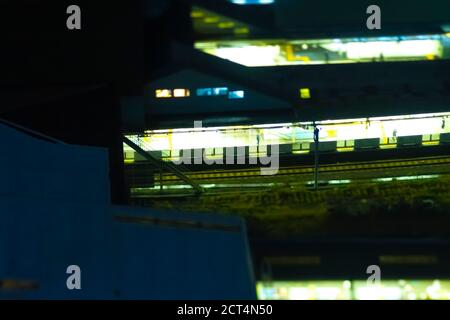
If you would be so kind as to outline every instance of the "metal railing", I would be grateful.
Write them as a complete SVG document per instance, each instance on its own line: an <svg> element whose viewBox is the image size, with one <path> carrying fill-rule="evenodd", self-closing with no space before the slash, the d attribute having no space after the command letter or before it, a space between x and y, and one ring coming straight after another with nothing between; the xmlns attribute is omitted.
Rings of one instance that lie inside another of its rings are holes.
<svg viewBox="0 0 450 320"><path fill-rule="evenodd" d="M157 168L159 168L168 172L172 173L189 185L193 188L196 194L200 194L204 192L204 189L197 183L191 179L177 166L170 162L163 161L162 159L159 159L151 154L151 153L146 151L139 145L139 141L133 141L128 138L124 136L122 141L126 144L131 148L137 153L148 161ZM186 167L184 171L189 171Z"/></svg>

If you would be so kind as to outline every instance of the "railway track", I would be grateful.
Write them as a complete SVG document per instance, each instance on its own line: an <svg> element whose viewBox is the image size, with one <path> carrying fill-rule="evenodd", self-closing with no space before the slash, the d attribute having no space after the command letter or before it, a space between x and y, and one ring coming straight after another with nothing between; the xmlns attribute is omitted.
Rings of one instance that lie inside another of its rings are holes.
<svg viewBox="0 0 450 320"><path fill-rule="evenodd" d="M450 165L450 156L439 156L437 157L391 160L373 161L369 162L343 163L323 165L318 168L321 175L327 174L350 173L363 173L378 171L386 172L394 170L409 169L429 167L442 167ZM312 175L314 171L314 167L310 165L302 166L293 166L280 168L277 174L273 176L261 176L260 167L240 169L220 170L209 170L193 172L185 172L188 177L201 183L232 179L240 179L255 178L268 180L285 176L291 176ZM163 185L169 184L177 184L183 182L173 174L167 173L160 175L155 173L155 181L158 185L161 181Z"/></svg>

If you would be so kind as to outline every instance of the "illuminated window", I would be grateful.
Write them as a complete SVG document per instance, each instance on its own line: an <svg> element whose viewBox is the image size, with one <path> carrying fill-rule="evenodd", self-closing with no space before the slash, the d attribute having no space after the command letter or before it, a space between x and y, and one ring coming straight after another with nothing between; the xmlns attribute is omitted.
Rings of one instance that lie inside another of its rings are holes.
<svg viewBox="0 0 450 320"><path fill-rule="evenodd" d="M196 90L197 96L210 96L214 95L212 93L212 88L201 88Z"/></svg>
<svg viewBox="0 0 450 320"><path fill-rule="evenodd" d="M391 280L383 280L378 284L368 285L366 280L339 280L297 281L282 281L262 282L257 282L257 295L260 300L450 300L450 281L446 279L393 279Z"/></svg>
<svg viewBox="0 0 450 320"><path fill-rule="evenodd" d="M263 66L290 65L329 64L354 63L372 63L382 61L422 61L438 59L450 59L446 53L450 47L449 37L450 31L439 34L409 36L403 35L384 37L345 38L295 39L288 40L276 38L263 40L257 39L245 39L202 40L195 43L196 48L206 53L250 67ZM237 25L233 29L236 34L248 32L243 26ZM229 23L222 21L220 27L233 27Z"/></svg>
<svg viewBox="0 0 450 320"><path fill-rule="evenodd" d="M229 21L225 22L220 22L218 25L219 28L224 29L232 28L236 25L233 22Z"/></svg>
<svg viewBox="0 0 450 320"><path fill-rule="evenodd" d="M280 145L293 144L292 149L294 154L308 153L310 149L310 144L313 140L313 126L311 122L303 122L299 123L279 123L200 128L177 128L146 131L144 138L138 135L126 136L142 144L146 151L154 150L171 150L217 148L233 146L263 146L276 143ZM356 146L367 145L371 146L373 141L381 141L382 146L387 144L395 129L397 136L416 136L433 135L432 139L437 141L445 139L446 135L450 135L450 125L443 126L443 120L450 118L450 112L438 113L350 119L315 121L321 130L321 142L335 142L340 147L340 151L348 151ZM383 255L380 263L392 263L396 261L393 257ZM405 178L399 176L396 180L404 180ZM407 259L422 259L408 256ZM124 150L133 152L132 148ZM251 150L255 153L259 150ZM420 175L421 179L426 177Z"/></svg>
<svg viewBox="0 0 450 320"><path fill-rule="evenodd" d="M171 98L172 96L172 90L168 89L157 89L155 92L157 98Z"/></svg>
<svg viewBox="0 0 450 320"><path fill-rule="evenodd" d="M234 31L235 34L247 34L249 33L249 29L246 27L242 27L238 28L235 28ZM449 36L450 38L450 34L449 32Z"/></svg>
<svg viewBox="0 0 450 320"><path fill-rule="evenodd" d="M176 97L189 97L190 95L190 91L187 89L174 89L173 92L173 96Z"/></svg>
<svg viewBox="0 0 450 320"><path fill-rule="evenodd" d="M229 2L240 5L259 5L272 4L276 1L274 0L229 0Z"/></svg>
<svg viewBox="0 0 450 320"><path fill-rule="evenodd" d="M224 96L228 94L228 88L224 87L218 87L214 88L200 88L196 90L197 96Z"/></svg>
<svg viewBox="0 0 450 320"><path fill-rule="evenodd" d="M191 18L200 18L204 17L205 13L199 10L194 10L192 11L191 12Z"/></svg>
<svg viewBox="0 0 450 320"><path fill-rule="evenodd" d="M419 265L434 264L438 263L438 258L437 256L429 255L383 255L379 257L379 261L383 264L397 264L404 265L406 264L411 265L416 264L414 265Z"/></svg>
<svg viewBox="0 0 450 320"><path fill-rule="evenodd" d="M162 150L162 158L167 158L171 157L171 150Z"/></svg>
<svg viewBox="0 0 450 320"><path fill-rule="evenodd" d="M243 99L245 95L245 92L243 90L239 90L237 91L230 91L228 94L228 98L231 99Z"/></svg>
<svg viewBox="0 0 450 320"><path fill-rule="evenodd" d="M220 19L218 18L220 17L214 16L208 16L203 19L204 23L208 23L212 24L214 23L218 23Z"/></svg>
<svg viewBox="0 0 450 320"><path fill-rule="evenodd" d="M300 91L300 95L301 99L310 99L311 97L311 93L309 88L301 88Z"/></svg>
<svg viewBox="0 0 450 320"><path fill-rule="evenodd" d="M224 87L219 87L221 88L213 88L213 95L217 96L226 95L227 95L228 91L228 88Z"/></svg>

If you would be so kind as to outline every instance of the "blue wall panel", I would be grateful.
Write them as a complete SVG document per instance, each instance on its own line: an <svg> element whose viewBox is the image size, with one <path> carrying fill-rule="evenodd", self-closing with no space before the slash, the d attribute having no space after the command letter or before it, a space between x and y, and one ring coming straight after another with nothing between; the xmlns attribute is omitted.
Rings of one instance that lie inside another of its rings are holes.
<svg viewBox="0 0 450 320"><path fill-rule="evenodd" d="M244 223L241 219L216 215L201 215L178 213L163 213L148 209L135 209L127 207L114 207L110 205L107 151L101 149L50 143L0 125L0 139L4 152L0 154L0 269L0 298L41 299L172 299L256 298ZM65 284L69 275L65 272L70 264L81 267L81 290L69 290ZM12 290L5 288L11 280L34 284L38 287L24 290Z"/></svg>

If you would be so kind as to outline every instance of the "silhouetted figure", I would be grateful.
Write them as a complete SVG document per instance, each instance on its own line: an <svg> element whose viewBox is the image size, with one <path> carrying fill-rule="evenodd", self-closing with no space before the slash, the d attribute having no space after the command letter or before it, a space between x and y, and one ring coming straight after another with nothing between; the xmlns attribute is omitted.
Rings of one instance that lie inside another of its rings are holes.
<svg viewBox="0 0 450 320"><path fill-rule="evenodd" d="M319 141L319 130L320 132L319 128L315 127L314 132L314 141L317 142Z"/></svg>

